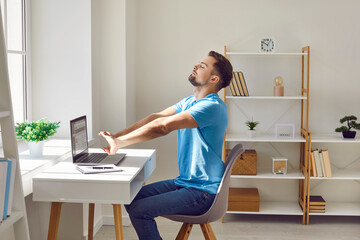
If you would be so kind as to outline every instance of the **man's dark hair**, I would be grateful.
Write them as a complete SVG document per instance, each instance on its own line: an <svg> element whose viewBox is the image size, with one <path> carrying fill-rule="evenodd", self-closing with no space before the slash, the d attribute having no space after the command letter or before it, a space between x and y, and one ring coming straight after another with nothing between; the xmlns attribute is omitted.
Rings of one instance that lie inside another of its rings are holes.
<svg viewBox="0 0 360 240"><path fill-rule="evenodd" d="M229 60L222 55L214 51L210 51L208 55L209 56L213 57L216 59L216 63L214 63L214 71L212 74L220 76L220 80L217 86L218 86L218 90L219 90L228 86L229 85L232 78L233 70L233 68Z"/></svg>

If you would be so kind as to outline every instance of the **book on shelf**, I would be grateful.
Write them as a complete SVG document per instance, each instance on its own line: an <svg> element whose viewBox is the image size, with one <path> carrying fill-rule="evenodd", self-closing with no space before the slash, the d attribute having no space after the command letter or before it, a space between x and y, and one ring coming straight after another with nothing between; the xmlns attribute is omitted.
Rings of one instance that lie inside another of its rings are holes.
<svg viewBox="0 0 360 240"><path fill-rule="evenodd" d="M323 151L319 150L320 164L321 164L322 176L325 177L326 177L325 168L324 161L323 157L322 152Z"/></svg>
<svg viewBox="0 0 360 240"><path fill-rule="evenodd" d="M332 175L331 164L328 150L319 150L318 149L311 151L310 156L310 158L311 176L316 177L332 177Z"/></svg>
<svg viewBox="0 0 360 240"><path fill-rule="evenodd" d="M4 210L5 200L7 181L7 175L8 163L2 160L0 162L0 222L2 222L4 218L3 216L4 214Z"/></svg>
<svg viewBox="0 0 360 240"><path fill-rule="evenodd" d="M332 177L331 163L330 161L329 154L328 150L322 150L321 152L323 159L324 163L325 173L326 177Z"/></svg>
<svg viewBox="0 0 360 240"><path fill-rule="evenodd" d="M1 166L2 164L2 169L0 175L0 203L2 207L0 207L0 212L2 220L7 218L11 213L13 198L14 184L15 178L16 162L8 159L1 158L0 161Z"/></svg>
<svg viewBox="0 0 360 240"><path fill-rule="evenodd" d="M322 171L323 173L321 166L319 150L315 150L313 151L315 162L317 173L317 177L323 177Z"/></svg>
<svg viewBox="0 0 360 240"><path fill-rule="evenodd" d="M325 213L325 209L310 209L310 213Z"/></svg>
<svg viewBox="0 0 360 240"><path fill-rule="evenodd" d="M325 210L325 205L310 205L309 209L312 210Z"/></svg>
<svg viewBox="0 0 360 240"><path fill-rule="evenodd" d="M326 201L321 197L323 196L317 195L310 195L310 206L314 205L315 206L325 206Z"/></svg>
<svg viewBox="0 0 360 240"><path fill-rule="evenodd" d="M233 96L249 96L249 95L247 87L244 76L242 72L233 72L233 77L230 83L230 89L231 91Z"/></svg>
<svg viewBox="0 0 360 240"><path fill-rule="evenodd" d="M234 78L233 76L232 80L231 80L229 85L231 92L233 96L237 96L237 94L235 90L234 83Z"/></svg>
<svg viewBox="0 0 360 240"><path fill-rule="evenodd" d="M317 173L315 161L314 157L314 153L315 152L311 151L310 156L310 160L311 174L312 176L317 177Z"/></svg>
<svg viewBox="0 0 360 240"><path fill-rule="evenodd" d="M234 96L242 96L240 92L240 90L236 80L236 72L233 72L233 77L231 81L231 83L233 86L235 94Z"/></svg>
<svg viewBox="0 0 360 240"><path fill-rule="evenodd" d="M238 72L240 78L242 89L243 87L244 96L249 96L248 90L247 87L244 76L242 72Z"/></svg>
<svg viewBox="0 0 360 240"><path fill-rule="evenodd" d="M237 87L240 94L239 96L245 96L242 85L240 79L239 72L233 72L233 74L235 81Z"/></svg>

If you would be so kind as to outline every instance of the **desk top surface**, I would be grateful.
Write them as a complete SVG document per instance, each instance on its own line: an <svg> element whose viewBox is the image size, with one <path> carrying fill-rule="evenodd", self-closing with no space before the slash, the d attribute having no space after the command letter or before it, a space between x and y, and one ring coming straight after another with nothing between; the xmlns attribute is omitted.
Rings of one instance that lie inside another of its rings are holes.
<svg viewBox="0 0 360 240"><path fill-rule="evenodd" d="M76 169L76 165L72 164L71 157L47 169L33 177L33 182L40 181L65 181L88 182L94 182L103 181L108 183L115 182L131 182L136 175L142 170L145 164L149 159L155 152L155 150L149 149L120 149L117 153L126 153L126 155L119 165L124 171L122 172L99 173L93 174L84 174L80 172ZM88 152L103 152L101 149L91 148Z"/></svg>

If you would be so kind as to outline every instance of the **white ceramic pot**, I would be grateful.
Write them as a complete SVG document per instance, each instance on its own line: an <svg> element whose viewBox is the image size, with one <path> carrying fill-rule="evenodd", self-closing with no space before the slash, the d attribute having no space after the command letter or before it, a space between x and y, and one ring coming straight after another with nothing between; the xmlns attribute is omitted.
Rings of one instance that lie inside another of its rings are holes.
<svg viewBox="0 0 360 240"><path fill-rule="evenodd" d="M39 158L43 156L43 151L44 141L39 141L38 143L30 141L31 142L28 142L29 151L30 153L30 157L37 158Z"/></svg>
<svg viewBox="0 0 360 240"><path fill-rule="evenodd" d="M247 131L248 137L250 137L252 138L256 136L256 130L249 130Z"/></svg>

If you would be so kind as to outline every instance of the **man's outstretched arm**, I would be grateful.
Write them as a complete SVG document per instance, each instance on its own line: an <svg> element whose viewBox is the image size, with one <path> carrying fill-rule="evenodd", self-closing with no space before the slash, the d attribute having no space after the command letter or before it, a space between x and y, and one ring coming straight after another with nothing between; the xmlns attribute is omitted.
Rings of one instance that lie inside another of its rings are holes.
<svg viewBox="0 0 360 240"><path fill-rule="evenodd" d="M135 130L156 119L161 117L165 117L173 115L177 113L173 107L169 107L164 110L160 112L151 114L143 119L135 123L123 130L118 132L118 133L112 135L116 138L127 134Z"/></svg>
<svg viewBox="0 0 360 240"><path fill-rule="evenodd" d="M159 117L152 121L122 136L116 137L105 132L100 132L100 135L104 137L108 141L109 145L107 148L102 148L109 154L115 154L118 149L124 147L134 144L150 140L159 137L164 136L171 132L175 130L186 128L194 128L198 127L198 125L194 118L186 111L181 113L173 115L163 117Z"/></svg>

